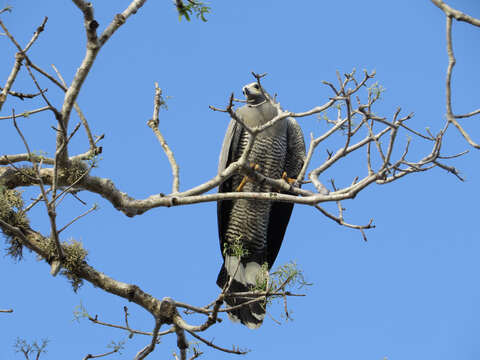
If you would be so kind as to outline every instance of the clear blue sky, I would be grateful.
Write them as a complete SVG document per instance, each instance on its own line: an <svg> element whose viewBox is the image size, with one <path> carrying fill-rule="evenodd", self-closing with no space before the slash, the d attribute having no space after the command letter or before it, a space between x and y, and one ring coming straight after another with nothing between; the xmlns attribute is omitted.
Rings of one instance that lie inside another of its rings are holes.
<svg viewBox="0 0 480 360"><path fill-rule="evenodd" d="M171 1L149 1L109 42L100 53L78 100L95 134L104 133L102 160L93 174L111 178L121 190L139 198L171 189L170 169L162 151L146 122L151 116L155 80L170 98L168 111L161 111L161 129L180 163L182 190L203 182L215 175L220 146L229 118L209 110L208 105L224 106L232 90L240 97L242 85L252 81L251 71L269 73L264 85L288 110L301 111L326 102L330 94L320 80L335 81L335 71L348 72L353 68L377 70L377 80L387 89L376 112L390 117L399 105L405 113L416 112L409 125L435 132L444 124L444 82L447 63L444 14L429 1L277 1L271 0L211 1L212 12L207 23L179 21ZM465 157L449 163L459 168L466 180L464 184L440 168L384 186L373 186L345 204L347 221L366 224L373 217L377 228L368 232L366 244L358 232L340 227L310 207L296 206L276 264L296 260L312 284L305 297L288 301L295 320L279 326L268 318L259 330L253 331L228 321L202 334L224 346L235 345L252 350L247 359L286 359L309 358L335 360L480 359L480 277L478 211L480 175L480 152L472 150ZM221 263L214 203L184 207L154 209L139 217L127 218L98 196L79 194L83 200L100 205L100 210L70 227L63 237L81 240L89 251L89 263L117 280L134 283L158 298L166 296L196 305L208 304L218 293L215 281ZM150 332L154 324L150 315L135 305L86 284L76 295L63 277L51 278L48 266L28 252L20 265L5 257L0 260L1 285L0 308L14 308L15 313L0 315L0 359L22 359L11 349L17 335L29 341L46 337L51 341L44 359L80 359L88 353L103 353L109 341L127 338L121 331L72 320L74 307L82 302L89 312L107 322L122 323L124 305L129 305L132 327ZM46 15L50 18L45 31L30 52L32 60L46 69L53 62L70 82L84 54L85 37L81 12L70 2L0 0L0 6L13 5L13 14L2 14L2 19L23 45ZM480 30L454 22L454 43L457 59L454 77L454 113L464 113L479 108ZM54 153L53 117L45 113L18 121L33 149ZM93 1L101 31L130 1ZM25 152L10 122L1 121L0 153ZM14 49L6 37L0 36L0 84L4 84L12 66ZM338 185L350 184L358 169L347 162L336 167L321 180L334 177ZM445 140L444 154L459 152L468 147L452 127ZM67 201L58 213L60 225L86 210L77 202ZM8 114L14 106L17 113L44 105L38 100L21 102L9 99L0 116ZM163 339L152 358L169 358L176 348L174 336ZM480 3L464 0L450 0L450 5L480 18ZM128 342L121 358L130 358L150 340L137 335ZM325 132L326 126L314 117L299 120L306 134ZM40 206L32 215L32 225L48 234L48 218ZM480 117L464 121L472 136L480 142ZM24 71L14 86L14 90L35 91ZM200 345L207 359L236 358ZM53 85L41 80L57 107L63 98ZM88 150L84 134L74 140L72 153ZM413 161L428 149L420 143L411 150ZM270 308L273 317L280 317L282 305Z"/></svg>

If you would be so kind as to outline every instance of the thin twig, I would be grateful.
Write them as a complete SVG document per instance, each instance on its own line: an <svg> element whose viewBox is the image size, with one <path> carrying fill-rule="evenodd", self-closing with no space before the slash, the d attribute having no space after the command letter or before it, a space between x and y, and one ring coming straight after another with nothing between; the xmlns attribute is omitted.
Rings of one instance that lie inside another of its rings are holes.
<svg viewBox="0 0 480 360"><path fill-rule="evenodd" d="M15 62L13 67L2 91L0 94L0 110L1 110L7 98L7 94L9 94L11 86L12 86L21 68L24 57L22 53L17 53L15 57ZM3 24L0 19L0 25L4 26L3 25Z"/></svg>
<svg viewBox="0 0 480 360"><path fill-rule="evenodd" d="M32 203L26 207L23 211L25 213L29 211L32 208L39 202L43 200L43 194L41 193L36 197L38 198L33 199ZM51 188L49 188L46 192L47 195L51 190Z"/></svg>
<svg viewBox="0 0 480 360"><path fill-rule="evenodd" d="M373 219L370 220L368 224L364 225L357 225L346 223L343 219L343 217L337 217L327 211L321 207L317 205L313 206L318 210L324 215L335 221L340 225L359 230L362 229L369 229L377 227L373 224Z"/></svg>
<svg viewBox="0 0 480 360"><path fill-rule="evenodd" d="M65 226L58 230L58 234L59 234L68 227L81 218L87 215L91 212L95 210L97 210L98 207L95 203L91 208L82 214L78 216L65 225Z"/></svg>
<svg viewBox="0 0 480 360"><path fill-rule="evenodd" d="M91 151L92 150L96 149L95 141L94 140L87 120L85 116L81 110L77 102L74 102L74 108L76 111L85 129L90 146ZM68 87L64 79L59 71L55 66L56 65L52 64L52 67L65 88L66 90Z"/></svg>
<svg viewBox="0 0 480 360"><path fill-rule="evenodd" d="M246 350L241 350L238 348L229 349L222 347L219 346L213 343L213 339L212 341L207 340L195 333L191 331L187 330L187 332L195 338L199 340L209 346L217 350L228 353L242 355L246 354L250 351Z"/></svg>
<svg viewBox="0 0 480 360"><path fill-rule="evenodd" d="M25 99L32 99L38 96L43 92L47 92L48 90L49 89L45 89L41 92L35 93L34 94L24 93L19 92L10 90L9 93L9 95L16 97L23 101ZM3 89L0 85L0 91L4 90Z"/></svg>
<svg viewBox="0 0 480 360"><path fill-rule="evenodd" d="M99 325L115 328L127 331L130 333L134 334L150 336L154 336L152 332L146 332L138 330L132 329L132 328L114 324L104 322L100 321L96 316L95 318L89 317L88 319L92 322ZM169 334L174 332L174 328L172 326L170 329L162 332L158 332L158 336L161 336Z"/></svg>
<svg viewBox="0 0 480 360"><path fill-rule="evenodd" d="M26 140L23 134L19 128L16 122L15 117L15 112L12 110L13 123L26 148L29 155L30 159L37 174L37 179L39 183L42 194L50 221L52 236L56 248L58 259L61 263L63 260L64 256L62 247L61 247L56 226L56 215L54 211L49 205L48 200L40 172L41 163L40 161L40 166L32 160L31 153L30 149Z"/></svg>
<svg viewBox="0 0 480 360"><path fill-rule="evenodd" d="M454 117L458 119L463 118L468 118L474 116L478 114L480 114L480 109L478 109L476 110L466 114L460 115L454 115Z"/></svg>
<svg viewBox="0 0 480 360"><path fill-rule="evenodd" d="M44 106L46 107L43 107L29 111L26 111L20 114L16 115L16 118L23 117L28 118L30 115L52 109L48 106ZM3 120L12 119L12 116L2 116L1 118L0 116L0 120Z"/></svg>
<svg viewBox="0 0 480 360"><path fill-rule="evenodd" d="M146 124L152 129L164 151L166 155L171 166L173 179L172 186L172 193L179 193L179 168L173 153L168 145L159 129L159 110L163 102L162 96L162 91L159 87L157 82L155 82L155 89L154 106L153 117Z"/></svg>
<svg viewBox="0 0 480 360"><path fill-rule="evenodd" d="M41 32L43 32L48 19L48 17L44 17L44 19L41 25L38 27L33 36L29 42L25 47L23 50L23 53L26 53L31 47L38 38Z"/></svg>
<svg viewBox="0 0 480 360"><path fill-rule="evenodd" d="M475 148L480 149L480 145L472 140L468 133L467 133L456 119L453 114L451 102L451 81L453 69L455 65L456 61L454 54L452 42L452 16L447 10L446 23L446 32L447 52L449 61L448 62L446 78L446 114L448 122L454 123L454 125L470 145ZM441 5L445 5L442 1L438 0L432 0L437 6Z"/></svg>
<svg viewBox="0 0 480 360"><path fill-rule="evenodd" d="M82 359L85 360L91 359L104 357L115 353L119 352L120 349L114 349L112 351L97 355L88 354Z"/></svg>

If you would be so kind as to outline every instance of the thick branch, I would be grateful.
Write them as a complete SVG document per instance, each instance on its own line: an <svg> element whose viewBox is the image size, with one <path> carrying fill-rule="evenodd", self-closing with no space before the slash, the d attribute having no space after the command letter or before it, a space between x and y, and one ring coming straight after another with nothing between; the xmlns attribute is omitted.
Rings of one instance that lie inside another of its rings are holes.
<svg viewBox="0 0 480 360"><path fill-rule="evenodd" d="M463 21L475 26L480 27L480 20L472 17L458 10L452 8L446 4L441 0L431 0L433 4L434 4L438 7L444 12L447 17L453 17L458 21Z"/></svg>
<svg viewBox="0 0 480 360"><path fill-rule="evenodd" d="M138 352L134 359L135 360L141 360L145 358L155 349L155 344L156 346L159 331L161 324L161 323L157 318L155 325L152 336L152 339L150 344Z"/></svg>

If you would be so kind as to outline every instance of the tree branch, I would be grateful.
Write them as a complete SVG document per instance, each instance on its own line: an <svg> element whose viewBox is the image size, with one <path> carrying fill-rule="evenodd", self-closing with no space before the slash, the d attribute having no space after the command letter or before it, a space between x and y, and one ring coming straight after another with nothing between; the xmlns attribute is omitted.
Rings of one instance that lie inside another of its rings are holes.
<svg viewBox="0 0 480 360"><path fill-rule="evenodd" d="M164 104L162 97L162 90L158 87L158 83L155 81L155 90L154 105L153 118L148 121L147 124L153 131L156 136L166 155L171 166L173 178L172 187L172 193L178 193L179 189L179 168L173 153L166 142L162 134L159 129L159 111L160 107Z"/></svg>
<svg viewBox="0 0 480 360"><path fill-rule="evenodd" d="M480 20L472 17L462 12L452 8L446 4L441 0L431 0L433 4L434 4L444 12L447 17L454 17L457 21L461 21L469 23L475 26L480 27Z"/></svg>
<svg viewBox="0 0 480 360"><path fill-rule="evenodd" d="M155 347L157 340L158 335L161 324L160 320L156 319L155 326L154 330L153 331L151 343L147 346L138 352L134 359L135 360L141 360L143 359L155 349Z"/></svg>

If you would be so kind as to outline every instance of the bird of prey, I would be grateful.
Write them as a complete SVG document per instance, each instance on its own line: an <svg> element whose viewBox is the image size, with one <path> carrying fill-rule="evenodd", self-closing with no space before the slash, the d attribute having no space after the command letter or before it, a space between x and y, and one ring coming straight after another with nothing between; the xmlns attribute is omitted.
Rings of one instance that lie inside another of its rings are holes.
<svg viewBox="0 0 480 360"><path fill-rule="evenodd" d="M217 210L220 245L224 262L217 278L217 285L223 289L233 276L229 290L232 293L251 291L259 282L265 283L268 278L268 271L272 266L277 256L288 224L293 207L293 203L273 202L265 200L238 199L217 201ZM305 157L305 146L303 133L297 122L292 118L284 118L257 135L248 159L249 163L259 172L265 176L275 179L285 178L296 179L304 163ZM273 101L259 83L250 83L242 88L248 103L236 110L236 115L247 127L254 128L272 120L278 113ZM231 163L239 159L248 143L249 135L240 123L231 118L222 146L219 163L219 172L223 171ZM241 323L252 329L258 328L262 323L265 313L264 305L258 301L230 311L228 315L232 321ZM248 192L273 192L278 190L267 184L256 183L251 180L245 182L246 178L238 173L222 183L219 188L219 192L243 191ZM225 303L230 307L242 304L249 298L226 297ZM241 244L243 255L239 258L232 253L232 244Z"/></svg>

